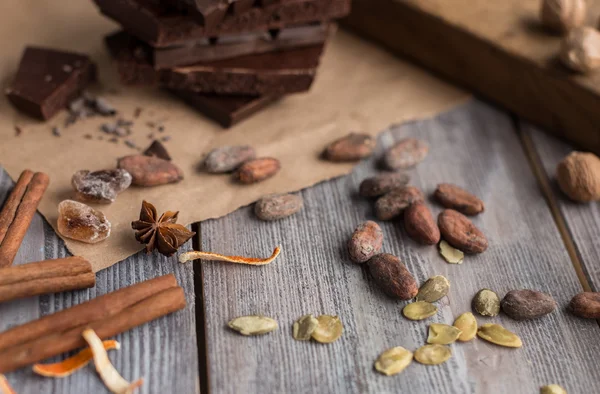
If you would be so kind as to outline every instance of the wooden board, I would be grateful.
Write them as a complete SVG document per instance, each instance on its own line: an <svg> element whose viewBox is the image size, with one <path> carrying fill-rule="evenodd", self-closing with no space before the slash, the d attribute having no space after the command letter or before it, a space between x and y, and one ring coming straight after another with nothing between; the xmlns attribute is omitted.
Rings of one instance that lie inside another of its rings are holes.
<svg viewBox="0 0 600 394"><path fill-rule="evenodd" d="M542 166L554 200L559 211L560 218L564 221L568 236L572 239L576 254L575 258L580 262L582 271L592 290L600 291L600 265L598 261L600 254L600 205L596 203L581 204L571 201L561 192L555 179L556 167L561 160L573 150L572 146L543 133L537 128L528 124L523 124L522 129L532 140L533 146Z"/></svg>
<svg viewBox="0 0 600 394"><path fill-rule="evenodd" d="M305 209L293 217L274 223L264 223L255 219L249 206L222 219L202 223L202 249L227 253L266 257L277 243L283 246L282 256L271 265L261 268L211 262L202 263L205 307L209 387L211 393L267 392L322 393L536 393L543 384L559 383L572 393L596 392L600 371L595 367L600 349L600 329L595 322L576 318L564 311L564 305L582 288L529 166L510 118L482 103L475 102L437 118L396 127L382 136L380 148L406 136L418 136L432 143L428 159L411 172L412 183L431 194L438 182L453 182L466 187L482 197L486 203L486 212L474 220L490 238L490 249L482 255L468 257L462 266L449 265L440 258L435 247L421 247L409 239L398 222L381 223L385 234L384 251L401 256L420 283L437 273L447 276L452 284L450 296L439 303L440 311L434 318L421 322L410 322L400 315L404 304L384 296L369 277L367 270L348 261L344 244L357 224L373 216L372 203L357 196L357 188L362 178L376 173L376 161L363 162L351 176L324 183L304 191ZM520 335L525 345L519 350L500 348L477 339L470 343L453 345L454 356L445 365L430 367L414 363L401 375L389 379L373 371L373 363L379 353L389 347L400 345L413 350L424 343L428 322L451 323L457 315L470 309L470 301L476 291L484 287L492 288L501 295L514 288L534 288L551 293L559 303L560 310L538 321L517 322L502 316L492 319L478 318L479 322L499 322ZM306 313L321 314L339 314L345 325L345 335L333 345L297 342L291 338L291 325L295 319ZM227 329L226 321L245 314L264 314L276 318L280 325L279 331L260 337L243 337Z"/></svg>
<svg viewBox="0 0 600 394"><path fill-rule="evenodd" d="M0 304L0 332L12 327L124 287L171 272L175 273L178 283L185 289L187 304L185 309L136 328L115 337L121 344L121 350L109 352L109 356L118 371L127 379L133 380L144 376L144 384L136 393L199 393L195 314L194 280L192 267L179 264L176 257L168 258L140 253L107 270L98 273L96 288L36 297ZM104 393L106 389L91 366L67 378L55 379L39 377L26 368L7 374L7 378L18 394L58 393ZM63 243L40 215L37 213L14 263L19 264L51 258L65 257L67 253ZM13 183L4 171L0 170L0 202L5 199ZM47 361L60 361L60 356ZM191 249L191 245L186 245L186 249Z"/></svg>
<svg viewBox="0 0 600 394"><path fill-rule="evenodd" d="M544 127L548 131L600 154L600 73L586 76L575 75L560 64L556 58L561 38L543 31L538 22L540 0L353 0L353 12L344 24L351 29L382 44L394 52L408 57L436 72L498 103L524 118ZM600 14L600 2L589 2L589 25L595 25Z"/></svg>

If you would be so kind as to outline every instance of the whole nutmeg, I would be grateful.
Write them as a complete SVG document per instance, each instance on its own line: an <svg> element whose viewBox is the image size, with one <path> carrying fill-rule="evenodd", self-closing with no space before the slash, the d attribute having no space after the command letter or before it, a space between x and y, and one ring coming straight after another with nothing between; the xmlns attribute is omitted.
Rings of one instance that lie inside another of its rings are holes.
<svg viewBox="0 0 600 394"><path fill-rule="evenodd" d="M543 0L540 12L540 18L543 25L552 30L559 33L564 33L569 31L584 24L586 17L586 9L587 9L585 0Z"/></svg>
<svg viewBox="0 0 600 394"><path fill-rule="evenodd" d="M573 30L565 37L561 45L560 52L560 57L565 66L575 71L582 73L588 73L600 67L600 32L590 27L581 27Z"/></svg>
<svg viewBox="0 0 600 394"><path fill-rule="evenodd" d="M558 184L561 189L570 199L580 202L587 202L600 200L600 159L595 154L574 151L567 156L557 165L556 175Z"/></svg>

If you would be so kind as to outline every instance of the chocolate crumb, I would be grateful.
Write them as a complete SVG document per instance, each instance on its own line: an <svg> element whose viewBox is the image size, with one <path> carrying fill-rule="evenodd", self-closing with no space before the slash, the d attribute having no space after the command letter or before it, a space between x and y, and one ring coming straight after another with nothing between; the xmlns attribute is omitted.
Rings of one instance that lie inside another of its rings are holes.
<svg viewBox="0 0 600 394"><path fill-rule="evenodd" d="M84 137L86 139L91 139L93 138L92 135L88 134L85 134Z"/></svg>
<svg viewBox="0 0 600 394"><path fill-rule="evenodd" d="M106 116L112 116L116 114L117 112L115 108L105 99L101 97L96 97L94 104L94 107L97 112L101 115Z"/></svg>
<svg viewBox="0 0 600 394"><path fill-rule="evenodd" d="M99 136L98 135L97 140L102 140L105 138L103 136Z"/></svg>
<svg viewBox="0 0 600 394"><path fill-rule="evenodd" d="M15 136L20 136L22 134L22 130L21 127L15 125L14 128L15 132Z"/></svg>
<svg viewBox="0 0 600 394"><path fill-rule="evenodd" d="M114 131L114 134L120 137L122 137L130 134L130 132L127 128L123 127L117 126Z"/></svg>
<svg viewBox="0 0 600 394"><path fill-rule="evenodd" d="M56 126L52 128L52 134L55 136L60 137L61 135L60 129Z"/></svg>
<svg viewBox="0 0 600 394"><path fill-rule="evenodd" d="M67 73L69 73L73 71L73 67L71 65L65 64L64 66L63 64L62 70Z"/></svg>
<svg viewBox="0 0 600 394"><path fill-rule="evenodd" d="M125 140L124 143L129 147L133 149L137 148L137 147L133 141L129 140Z"/></svg>
<svg viewBox="0 0 600 394"><path fill-rule="evenodd" d="M47 82L51 82L53 79L52 75L48 74L46 76L45 74L44 81Z"/></svg>
<svg viewBox="0 0 600 394"><path fill-rule="evenodd" d="M118 141L119 141L117 137L113 137L107 141L114 143L118 143Z"/></svg>
<svg viewBox="0 0 600 394"><path fill-rule="evenodd" d="M152 142L152 143L143 153L144 155L149 156L154 156L160 158L164 160L171 161L171 157L164 146L159 140L156 140Z"/></svg>
<svg viewBox="0 0 600 394"><path fill-rule="evenodd" d="M163 127L162 125L158 127L158 131L161 132L163 132L165 130L164 125Z"/></svg>
<svg viewBox="0 0 600 394"><path fill-rule="evenodd" d="M139 107L135 108L133 116L135 117L133 118L139 118L139 117L141 114L143 109Z"/></svg>
<svg viewBox="0 0 600 394"><path fill-rule="evenodd" d="M170 140L171 138L171 136L165 136L161 138L161 141L166 142Z"/></svg>
<svg viewBox="0 0 600 394"><path fill-rule="evenodd" d="M105 123L103 124L102 124L100 128L101 130L102 131L107 134L113 134L115 131L117 127L115 124Z"/></svg>
<svg viewBox="0 0 600 394"><path fill-rule="evenodd" d="M117 120L117 125L123 127L129 127L133 125L133 121L128 121L121 118Z"/></svg>
<svg viewBox="0 0 600 394"><path fill-rule="evenodd" d="M150 121L146 122L146 125L150 128L155 128L156 124L154 123L155 122Z"/></svg>
<svg viewBox="0 0 600 394"><path fill-rule="evenodd" d="M154 139L154 133L150 133L147 135L148 139Z"/></svg>

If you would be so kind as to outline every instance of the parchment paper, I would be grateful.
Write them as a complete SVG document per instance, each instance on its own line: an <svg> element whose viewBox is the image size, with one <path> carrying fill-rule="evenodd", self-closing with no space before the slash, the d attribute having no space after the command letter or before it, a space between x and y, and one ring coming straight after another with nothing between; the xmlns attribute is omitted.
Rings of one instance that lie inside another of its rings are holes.
<svg viewBox="0 0 600 394"><path fill-rule="evenodd" d="M115 30L117 26L99 14L91 1L79 0L75 1L3 0L0 42L0 72L5 87L14 74L23 48L29 43L86 52L98 63L101 82L94 92L103 95L115 105L125 119L132 119L136 106L144 109L133 128L132 140L144 148L150 143L148 121L164 122L165 132L156 136L168 135L172 139L165 144L174 160L185 172L185 179L179 184L148 188L129 188L112 205L98 205L112 223L112 234L106 241L92 246L65 239L69 251L90 260L96 271L106 268L142 249L135 239L129 223L137 219L143 198L154 203L159 211L180 210L179 221L184 224L220 217L269 193L295 191L350 172L353 165L327 163L317 158L327 143L353 130L376 134L391 124L436 114L464 100L467 95L371 44L340 30L328 46L311 93L289 97L232 129L224 130L168 94L157 89L132 89L120 85L102 41L104 35ZM50 130L55 125L62 127L66 116L65 111L45 124L18 113L3 96L0 100L0 163L14 180L24 168L47 172L52 181L39 209L52 226L56 226L58 202L73 197L70 182L72 174L79 169L96 170L115 167L117 157L134 153L127 146L96 139L100 135L99 125L111 119L95 118L81 121L62 131L62 137L53 136ZM235 185L229 176L205 174L197 170L203 155L214 147L241 143L254 145L260 155L272 156L281 159L282 170L276 177L252 186ZM15 124L23 129L21 136L15 136ZM82 137L87 133L94 135L93 141Z"/></svg>

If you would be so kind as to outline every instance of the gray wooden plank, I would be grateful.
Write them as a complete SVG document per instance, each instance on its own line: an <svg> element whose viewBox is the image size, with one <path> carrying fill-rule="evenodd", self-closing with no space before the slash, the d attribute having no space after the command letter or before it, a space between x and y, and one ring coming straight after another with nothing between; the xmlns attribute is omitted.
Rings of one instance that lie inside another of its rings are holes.
<svg viewBox="0 0 600 394"><path fill-rule="evenodd" d="M389 146L394 139L415 135L431 142L431 150L428 159L411 172L412 183L430 194L439 182L452 182L467 187L486 201L486 212L474 220L490 239L490 249L480 256L468 256L461 266L446 264L439 256L435 247L423 247L408 239L399 222L381 223L385 236L383 251L399 255L420 283L436 274L446 275L452 283L451 294L439 303L440 311L434 318L423 322L406 321L400 314L405 304L385 297L369 277L367 270L348 261L344 246L355 226L366 219L373 219L372 202L358 198L356 191L361 180L377 172L375 160L365 161L349 176L321 184L301 192L305 200L305 209L293 217L274 223L259 222L249 206L221 219L204 222L202 226L202 249L224 253L257 256L268 255L276 244L282 245L283 251L279 259L270 266L253 267L213 262L202 263L206 320L209 384L212 393L264 392L325 393L536 393L543 384L559 383L573 393L596 392L600 371L595 367L600 348L599 327L593 322L577 319L562 310L570 298L582 289L549 211L538 188L509 117L476 101L436 118L393 128L382 136L380 145ZM414 350L425 342L427 324L434 322L451 323L460 313L470 310L471 297L482 287L492 288L501 295L514 288L533 288L551 293L562 309L536 322L515 322L502 315L496 318L479 318L479 323L499 322L520 335L525 345L517 350L497 347L478 339L468 343L452 345L454 356L444 365L432 367L414 363L401 375L389 378L376 374L372 365L381 350L398 345ZM345 335L333 345L297 342L291 338L291 325L295 319L306 313L339 315L345 325ZM279 331L260 337L243 337L227 329L226 322L235 316L264 313L280 322ZM441 209L432 204L436 214Z"/></svg>
<svg viewBox="0 0 600 394"><path fill-rule="evenodd" d="M583 270L592 288L596 291L600 290L600 267L597 262L600 254L600 204L595 202L583 204L571 201L561 192L555 179L556 167L563 158L575 149L569 144L546 134L537 128L527 123L521 123L522 131L530 136L540 161L546 173L553 195L573 241L582 265Z"/></svg>
<svg viewBox="0 0 600 394"><path fill-rule="evenodd" d="M140 253L97 274L97 286L92 289L42 296L27 300L10 302L0 306L0 331L50 313L61 310L126 286L169 273L173 272L186 294L187 305L185 309L146 324L119 335L115 338L122 344L121 350L109 352L109 357L117 369L128 380L144 377L144 386L135 393L199 393L195 314L195 303L193 267L179 264L176 256L169 258L154 254L149 256ZM107 393L92 364L85 369L63 379L54 379L39 377L26 368L7 374L7 378L19 394L72 393ZM36 218L19 253L17 264L49 258L66 257L68 253L63 242L37 213ZM7 174L2 172L0 186L1 202L4 198L10 184ZM190 241L182 250L190 250L192 246ZM55 357L52 361L59 361L62 357Z"/></svg>

